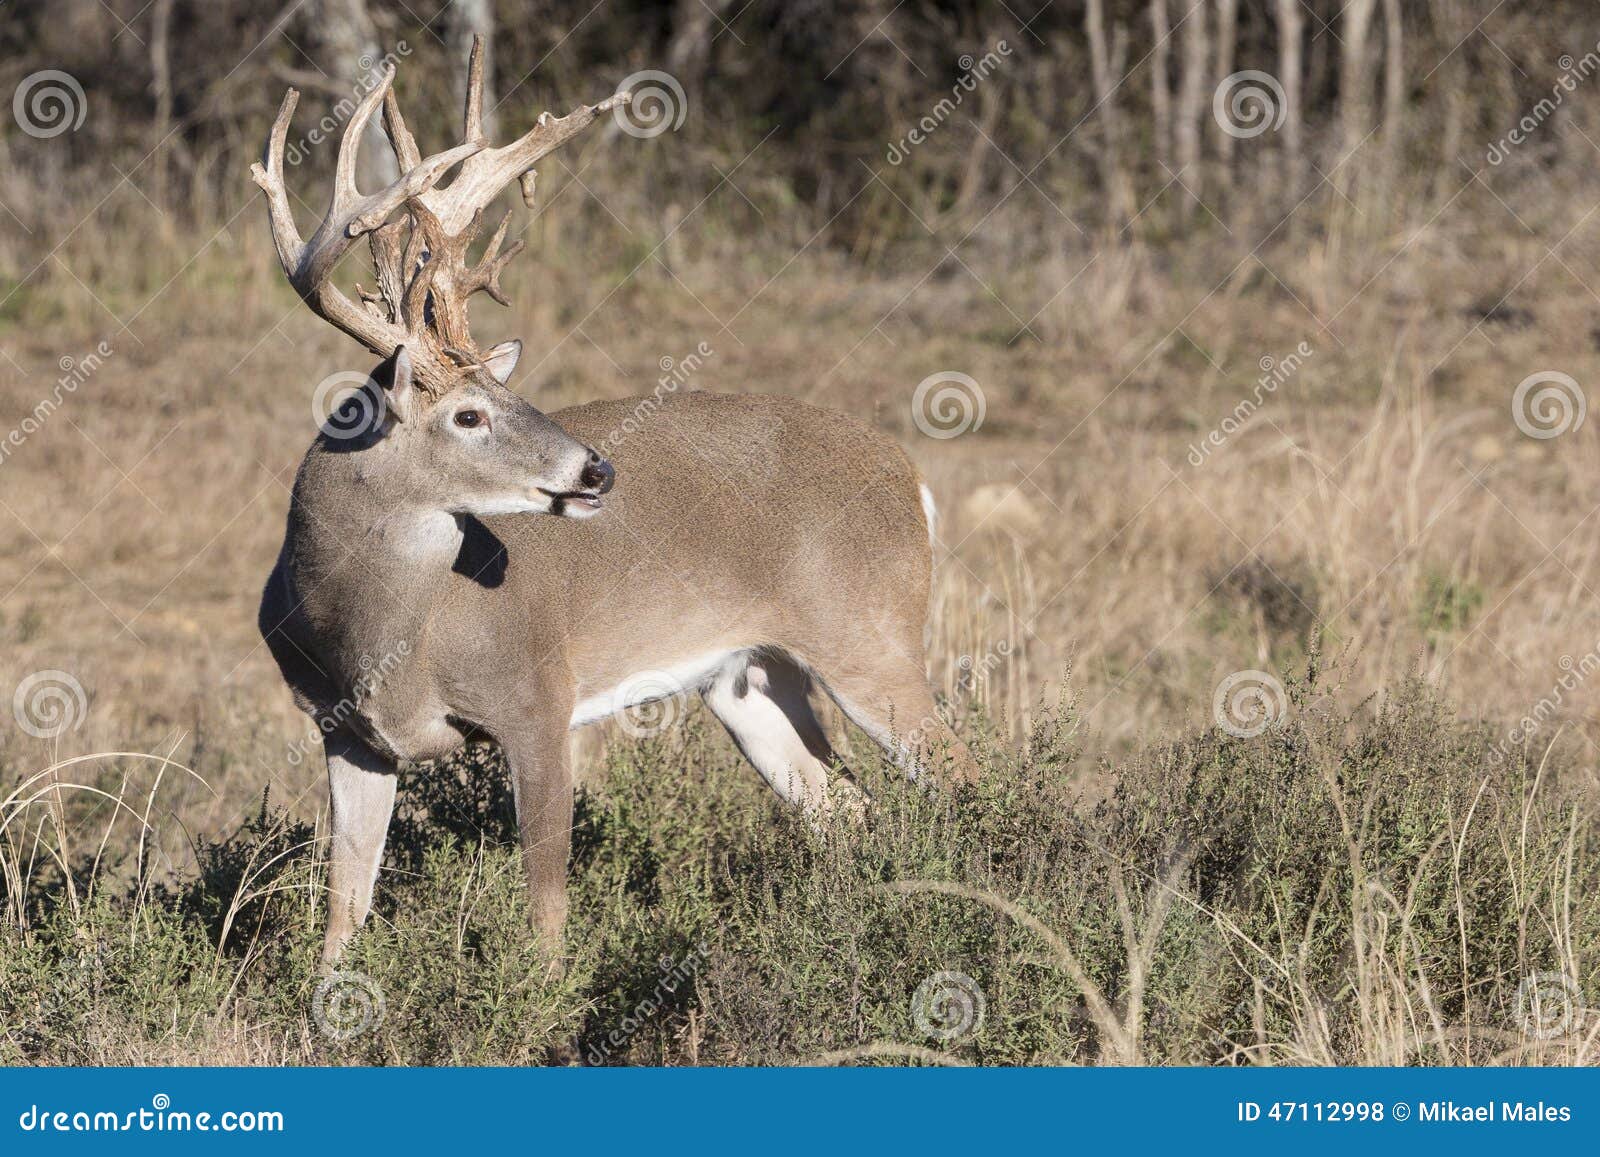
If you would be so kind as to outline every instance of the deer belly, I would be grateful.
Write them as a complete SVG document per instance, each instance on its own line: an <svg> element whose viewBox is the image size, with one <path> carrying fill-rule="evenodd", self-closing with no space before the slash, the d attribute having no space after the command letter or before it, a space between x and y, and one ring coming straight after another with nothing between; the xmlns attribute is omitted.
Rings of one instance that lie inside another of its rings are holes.
<svg viewBox="0 0 1600 1157"><path fill-rule="evenodd" d="M737 649L710 653L659 668L635 670L613 686L582 696L575 707L568 729L575 729L614 716L632 707L697 691L728 663L741 654Z"/></svg>

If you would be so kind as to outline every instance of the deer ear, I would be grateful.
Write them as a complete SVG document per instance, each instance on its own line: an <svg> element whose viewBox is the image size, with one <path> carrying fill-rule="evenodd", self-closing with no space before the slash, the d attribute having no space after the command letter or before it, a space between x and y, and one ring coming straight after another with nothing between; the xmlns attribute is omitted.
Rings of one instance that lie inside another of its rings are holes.
<svg viewBox="0 0 1600 1157"><path fill-rule="evenodd" d="M504 385L508 382L520 358L522 347L520 340L510 340L496 345L485 353L482 360L483 365L500 385Z"/></svg>
<svg viewBox="0 0 1600 1157"><path fill-rule="evenodd" d="M386 384L384 402L386 412L394 421L403 423L411 416L414 397L414 371L409 353L403 345L396 350L388 366L380 368L380 383L382 379L382 370L387 368L389 380Z"/></svg>

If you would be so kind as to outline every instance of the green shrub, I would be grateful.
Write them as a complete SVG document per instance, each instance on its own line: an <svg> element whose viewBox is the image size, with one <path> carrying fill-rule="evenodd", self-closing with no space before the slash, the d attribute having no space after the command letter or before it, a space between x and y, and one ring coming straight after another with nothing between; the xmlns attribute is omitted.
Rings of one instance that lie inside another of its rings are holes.
<svg viewBox="0 0 1600 1157"><path fill-rule="evenodd" d="M1531 973L1563 974L1583 993L1600 984L1600 916L1576 901L1600 884L1596 829L1564 764L1492 759L1489 731L1459 722L1421 685L1348 716L1311 676L1291 683L1283 722L1252 739L1211 731L1106 765L1083 756L1070 704L1048 714L1020 753L977 739L987 778L957 792L908 782L883 765L856 768L875 799L866 818L812 824L778 806L723 739L696 717L674 735L613 748L598 786L578 798L566 956L552 966L526 929L510 804L499 756L488 747L406 773L374 916L329 982L315 969L323 908L314 833L268 806L235 834L197 847L198 868L177 885L86 889L41 877L26 895L26 926L4 931L0 967L0 1062L95 1063L172 1059L285 1063L769 1063L815 1061L982 1063L1479 1063L1509 1058L1555 1063L1577 1059L1572 1032L1528 1034L1517 992ZM363 1029L340 1040L312 1015L320 985L364 985L341 1015Z"/></svg>

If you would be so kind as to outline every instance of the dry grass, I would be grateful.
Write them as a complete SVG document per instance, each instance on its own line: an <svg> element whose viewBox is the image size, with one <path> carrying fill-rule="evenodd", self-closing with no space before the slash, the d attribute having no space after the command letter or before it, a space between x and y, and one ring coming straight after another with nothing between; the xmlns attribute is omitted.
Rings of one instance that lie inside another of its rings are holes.
<svg viewBox="0 0 1600 1157"><path fill-rule="evenodd" d="M1251 253L1265 227L1243 220L1183 251L1065 245L1058 259L1024 265L982 237L960 259L869 275L822 248L729 258L727 238L692 216L653 257L648 219L579 230L552 208L533 230L536 259L518 273L510 316L481 315L486 333L520 333L534 351L522 388L547 408L644 390L663 356L680 357L704 339L716 351L692 383L699 388L791 393L865 417L898 434L927 475L944 512L934 668L947 688L1004 640L982 694L1019 734L1031 705L1074 654L1090 717L1109 742L1204 721L1214 683L1234 668L1281 665L1298 655L1313 624L1356 655L1353 684L1377 694L1419 668L1473 713L1514 720L1552 688L1560 655L1581 656L1598 640L1596 537L1584 532L1598 500L1592 423L1548 442L1526 438L1511 421L1510 392L1527 375L1552 368L1587 382L1600 366L1589 324L1596 301L1578 274L1600 256L1600 223L1577 192L1519 214L1537 240L1467 176L1372 238L1325 188L1327 230L1280 231ZM192 258L196 239L151 244L153 265L135 277L90 221L7 302L0 375L5 412L20 417L50 390L59 357L81 358L106 339L116 354L3 464L4 684L44 666L72 670L94 695L90 726L74 743L157 748L174 729L235 735L251 716L280 737L296 729L252 628L257 585L272 563L291 474L311 434L310 388L333 370L365 368L365 358L312 320L277 285L256 214L246 214ZM910 422L913 387L941 369L970 373L986 394L983 427L951 441L923 437ZM1262 357L1282 360L1303 343L1312 351L1244 428L1194 466L1189 453L1256 390ZM1476 312L1501 300L1531 321L1483 321ZM991 227L1002 238L1021 229L1000 214Z"/></svg>
<svg viewBox="0 0 1600 1157"><path fill-rule="evenodd" d="M1544 441L1524 436L1511 419L1512 388L1540 370L1600 381L1591 271L1600 261L1600 193L1576 166L1436 174L1425 190L1348 202L1324 184L1289 222L1241 202L1180 247L1152 235L1084 239L1019 193L952 255L942 235L864 266L841 257L825 233L749 237L763 225L725 184L700 208L607 192L604 210L557 176L511 285L512 312L479 320L486 337L516 334L529 343L522 392L546 408L648 390L661 358L712 346L695 388L789 393L867 418L899 437L926 474L943 510L931 670L957 705L1013 744L1029 733L1069 667L1097 752L1126 757L1152 739L1210 727L1213 689L1233 670L1297 668L1312 638L1342 657L1342 702L1371 717L1412 674L1443 690L1459 714L1505 728L1533 711L1600 642L1596 424ZM9 254L18 274L0 288L0 412L14 425L51 391L65 356L81 362L103 340L115 350L0 466L0 689L42 669L70 671L89 694L82 725L51 742L0 732L0 766L30 794L72 778L72 757L94 751L162 752L188 767L148 795L98 783L142 820L121 833L160 879L194 870L196 837L224 835L259 807L263 792L313 824L323 808L319 761L288 756L307 731L255 634L256 595L276 552L293 471L314 430L311 387L333 371L368 367L345 340L320 328L279 284L256 207L212 233L155 226L130 185L52 246ZM1330 1029L1321 995L1296 976L1294 944L1261 945L1260 983L1287 985L1296 1026L1244 1047L1258 1059L1400 1063L1452 1036L1403 956L1414 912L1397 881L1372 883L1354 871L1349 966L1360 1005L1359 1048ZM1578 679L1532 734L1540 751L1562 733L1577 799L1568 860L1592 856L1594 691ZM15 889L39 856L69 864L91 835L72 831L58 797L6 812L6 879ZM949 441L924 437L911 420L911 392L930 373L969 373L986 398L983 426ZM1195 466L1189 452L1253 393L1264 356L1281 361L1303 343L1312 351L1244 427ZM313 1048L240 1022L216 1026L211 1059L302 1060ZM1169 914L1159 891L1116 907L1132 959ZM1138 1000L1103 1014L1089 1013L1118 1060L1140 1060ZM100 1054L156 1060L182 1055L138 1032ZM1572 944L1560 967L1582 976L1593 960ZM1470 821L1464 813L1434 851L1444 857ZM1360 862L1359 818L1346 816L1353 866ZM585 180L607 190L625 185L603 167Z"/></svg>

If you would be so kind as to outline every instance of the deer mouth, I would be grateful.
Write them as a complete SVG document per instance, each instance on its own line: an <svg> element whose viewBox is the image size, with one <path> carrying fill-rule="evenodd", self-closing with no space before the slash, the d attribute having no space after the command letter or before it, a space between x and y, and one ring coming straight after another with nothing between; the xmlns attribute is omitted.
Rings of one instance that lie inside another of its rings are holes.
<svg viewBox="0 0 1600 1157"><path fill-rule="evenodd" d="M550 499L550 512L562 517L588 518L602 509L601 492L597 490L551 491L540 487L540 491Z"/></svg>

